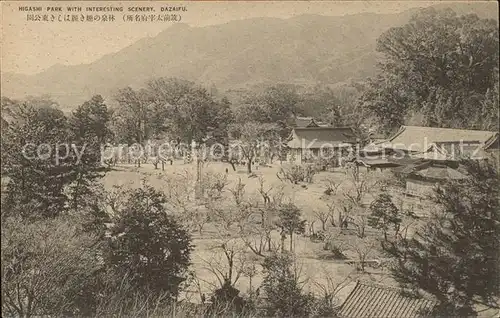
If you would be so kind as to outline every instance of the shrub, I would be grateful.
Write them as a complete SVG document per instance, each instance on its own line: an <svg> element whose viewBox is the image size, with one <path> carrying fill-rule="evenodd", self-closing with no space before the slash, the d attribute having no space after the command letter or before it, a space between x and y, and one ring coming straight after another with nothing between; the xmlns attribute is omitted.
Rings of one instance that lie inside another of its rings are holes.
<svg viewBox="0 0 500 318"><path fill-rule="evenodd" d="M224 314L230 313L232 314L241 315L247 305L245 299L239 295L240 291L231 285L232 282L226 281L222 287L216 290L211 298L211 304L207 311L207 315L218 317Z"/></svg>
<svg viewBox="0 0 500 318"><path fill-rule="evenodd" d="M2 220L2 243L1 247L2 285L2 315L28 317L36 315L69 315L78 313L76 303L79 295L87 282L100 267L96 251L91 247L97 238L81 232L79 228L71 221L59 217L54 219L27 222L16 218L6 218Z"/></svg>
<svg viewBox="0 0 500 318"><path fill-rule="evenodd" d="M346 255L344 254L342 249L338 246L336 245L330 240L325 243L323 249L328 251L331 252L331 258L334 259L342 260L347 259Z"/></svg>
<svg viewBox="0 0 500 318"><path fill-rule="evenodd" d="M326 239L326 235L324 231L319 231L315 233L314 233L310 236L310 240L314 242L318 242L323 241Z"/></svg>
<svg viewBox="0 0 500 318"><path fill-rule="evenodd" d="M186 270L190 263L190 255L192 248L190 235L172 216L168 215L164 205L166 201L163 194L148 185L143 189L130 190L128 199L122 208L113 219L108 233L106 262L117 273L123 276L128 274L131 283L139 290L146 290L154 294L161 294L168 293L172 298L178 294L178 287L185 279Z"/></svg>
<svg viewBox="0 0 500 318"><path fill-rule="evenodd" d="M277 175L280 180L287 180L295 184L299 182L305 182L312 183L314 175L319 171L314 165L308 164L306 165L293 165L289 167L282 167Z"/></svg>
<svg viewBox="0 0 500 318"><path fill-rule="evenodd" d="M284 317L307 317L311 312L311 307L314 301L313 295L303 293L299 281L298 273L294 267L294 261L291 254L285 253L280 254L274 254L266 258L263 264L265 275L262 286L266 294L265 312L267 316Z"/></svg>

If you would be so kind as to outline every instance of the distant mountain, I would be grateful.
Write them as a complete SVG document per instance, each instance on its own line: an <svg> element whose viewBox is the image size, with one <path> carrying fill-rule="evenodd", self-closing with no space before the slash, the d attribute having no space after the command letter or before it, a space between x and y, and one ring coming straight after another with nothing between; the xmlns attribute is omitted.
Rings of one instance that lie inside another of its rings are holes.
<svg viewBox="0 0 500 318"><path fill-rule="evenodd" d="M388 28L401 25L407 22L415 10L410 10L396 14L381 14L367 13L335 17L315 15L302 15L288 19L268 18L258 18L234 21L225 24L203 27L191 27L185 24L173 25L155 37L142 39L116 53L107 55L89 64L72 66L56 65L38 74L31 76L8 73L2 74L2 93L8 97L21 98L27 95L51 94L65 109L71 109L97 93L109 98L117 88L128 86L139 87L150 78L162 76L180 77L208 85L216 85L219 90L240 88L255 84L283 82L302 84L335 84L368 77L375 74L377 57L375 50L376 40ZM459 13L475 12L484 17L496 18L497 11L491 10L492 6L470 5L465 2L452 7ZM440 3L437 7L450 6Z"/></svg>

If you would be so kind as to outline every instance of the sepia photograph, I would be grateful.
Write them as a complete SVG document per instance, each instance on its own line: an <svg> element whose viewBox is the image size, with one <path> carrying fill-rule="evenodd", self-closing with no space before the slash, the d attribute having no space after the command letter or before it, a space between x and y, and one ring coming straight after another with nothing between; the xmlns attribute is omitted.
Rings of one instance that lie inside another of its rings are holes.
<svg viewBox="0 0 500 318"><path fill-rule="evenodd" d="M1 317L39 317L322 318L500 317L499 3L495 1L1 1L1 28L1 178Z"/></svg>

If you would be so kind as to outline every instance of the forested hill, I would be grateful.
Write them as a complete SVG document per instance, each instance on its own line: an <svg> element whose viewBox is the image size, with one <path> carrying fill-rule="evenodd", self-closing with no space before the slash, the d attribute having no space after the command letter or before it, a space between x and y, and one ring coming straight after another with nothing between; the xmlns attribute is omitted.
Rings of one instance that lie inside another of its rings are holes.
<svg viewBox="0 0 500 318"><path fill-rule="evenodd" d="M70 66L56 65L38 74L31 76L6 73L2 75L2 94L12 98L22 98L27 95L49 94L66 109L72 109L96 93L110 98L115 89L126 86L139 86L152 77L167 76L188 79L208 86L215 85L220 90L239 88L254 84L283 82L301 84L336 84L375 75L377 65L376 40L388 28L402 25L408 21L415 9L397 14L381 14L367 13L335 17L329 16L303 15L288 19L260 18L235 21L220 25L201 27L191 27L185 24L173 25L155 37L142 39L116 53L107 55L90 64ZM451 7L459 14L473 12L483 17L496 18L498 11L487 5L455 4L441 4L436 7Z"/></svg>

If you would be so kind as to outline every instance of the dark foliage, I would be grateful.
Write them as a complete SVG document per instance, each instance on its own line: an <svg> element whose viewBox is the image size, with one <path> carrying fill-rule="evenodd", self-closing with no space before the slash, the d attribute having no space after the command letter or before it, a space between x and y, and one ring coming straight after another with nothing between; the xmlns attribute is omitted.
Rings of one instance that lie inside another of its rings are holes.
<svg viewBox="0 0 500 318"><path fill-rule="evenodd" d="M421 230L419 230L412 239L403 239L384 243L383 248L397 260L391 271L403 287L407 287L417 292L422 290L433 295L441 302L440 310L446 310L448 315L466 316L473 313L476 300L491 303L499 293L499 271L500 209L498 197L499 189L499 174L489 163L470 161L463 162L469 176L466 180L450 181L438 190L436 196L436 205L439 209Z"/></svg>
<svg viewBox="0 0 500 318"><path fill-rule="evenodd" d="M314 300L312 295L303 293L301 288L297 270L294 266L292 255L284 252L280 254L273 254L265 259L263 264L265 275L262 286L266 294L266 300L265 309L266 315L276 317L307 317L311 312L311 306Z"/></svg>
<svg viewBox="0 0 500 318"><path fill-rule="evenodd" d="M166 201L164 195L148 186L141 189L132 190L126 203L113 220L112 224L109 229L109 233L106 262L115 272L129 276L130 283L139 290L147 290L153 294L160 294L167 293L174 298L178 293L179 284L185 280L186 270L190 263L190 254L193 248L191 244L191 238L189 234L172 216L168 215L164 205Z"/></svg>

